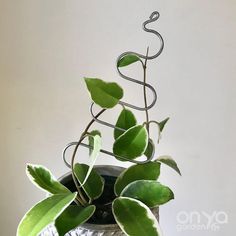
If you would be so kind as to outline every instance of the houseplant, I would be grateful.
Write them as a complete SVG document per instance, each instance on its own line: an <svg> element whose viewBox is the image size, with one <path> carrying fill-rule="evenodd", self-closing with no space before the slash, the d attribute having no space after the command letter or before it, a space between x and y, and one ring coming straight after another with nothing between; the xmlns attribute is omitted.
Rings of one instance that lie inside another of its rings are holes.
<svg viewBox="0 0 236 236"><path fill-rule="evenodd" d="M80 228L79 225L83 228L86 222L99 228L103 225L116 225L120 231L117 235L152 236L160 236L161 232L158 221L158 207L173 199L174 195L170 188L158 182L161 164L168 165L180 174L177 164L170 156L155 157L155 143L150 136L151 123L155 125L159 138L169 118L160 122L149 119L148 110L154 106L156 101L156 93L154 88L146 82L146 72L148 60L158 57L163 50L163 40L159 33L151 29L147 28L147 24L157 20L159 16L159 12L154 12L144 24L144 30L157 35L161 43L159 51L153 56L149 56L148 49L145 55L132 52L127 52L120 55L117 61L117 69L121 77L135 83L142 85L145 107L140 107L121 101L124 93L120 85L113 82L109 82L96 78L84 78L86 86L93 101L91 111L93 118L87 125L78 142L68 145L68 147L75 145L74 151L70 163L65 162L72 171L59 180L54 177L49 170L42 166L28 164L26 169L28 176L36 186L49 193L48 197L37 204L28 211L19 224L17 231L17 236L37 236L48 226L53 224L56 231L51 234L61 236ZM129 168L123 169L113 166L109 166L105 169L117 174L103 174L104 167L94 166L100 152L111 155L122 162L127 161L133 163ZM113 151L109 152L101 148L101 142L102 136L100 131L90 129L95 122L99 122L110 127L114 128L114 138ZM128 66L134 63L140 63L143 69L143 82L124 75L121 71L122 67ZM107 110L113 108L119 104L122 108L115 125L110 124L98 118ZM88 147L89 151L88 165L83 163L75 162L76 152L81 145ZM138 124L134 114L129 108L144 111L146 119L142 124ZM154 98L150 106L147 102L147 88L153 92ZM94 115L92 109L94 104L101 106L101 111ZM144 161L139 161L141 156L147 157ZM88 235L98 235L92 232ZM89 143L83 143L86 139Z"/></svg>

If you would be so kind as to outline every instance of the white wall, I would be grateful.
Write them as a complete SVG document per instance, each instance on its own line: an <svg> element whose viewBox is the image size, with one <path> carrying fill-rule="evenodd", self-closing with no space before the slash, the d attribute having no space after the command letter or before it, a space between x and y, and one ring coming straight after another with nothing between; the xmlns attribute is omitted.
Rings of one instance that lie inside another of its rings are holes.
<svg viewBox="0 0 236 236"><path fill-rule="evenodd" d="M182 171L182 178L167 168L163 168L161 180L175 191L176 199L161 208L161 223L165 236L185 235L187 236L234 235L233 223L236 219L235 196L235 159L235 126L236 84L235 80L236 6L235 0L183 0L175 1L159 0L139 1L135 0L121 1L102 0L98 1L26 0L17 1L9 0L0 0L0 77L1 81L0 92L0 161L1 180L0 225L2 235L14 235L19 221L28 208L45 196L29 182L24 171L26 162L42 164L50 168L57 177L67 171L61 159L61 151L68 142L77 139L90 118L88 107L90 103L82 78L84 76L95 76L120 83L125 89L127 101L135 102L140 100L139 89L121 80L117 75L115 69L115 58L125 50L132 50L144 53L147 46L154 52L156 47L156 41L149 35L141 30L141 23L147 19L153 10L159 10L161 17L155 27L163 35L166 45L164 52L157 60L149 63L149 80L158 90L158 104L151 112L151 118L159 120L169 115L171 119L164 133L162 141L158 149L158 155L170 154L177 160ZM184 211L204 211L210 214L215 211L225 211L229 217L229 224L221 226L220 232L204 231L191 231L177 232L177 213ZM102 164L110 163L119 164L115 160L107 156L101 156L98 162ZM86 152L81 149L80 160L85 162L87 158ZM109 113L104 117L112 122L115 117L115 113ZM103 130L104 137L112 132L97 125ZM110 139L105 137L105 147L110 147ZM137 112L140 121L144 117ZM140 73L135 67L135 74Z"/></svg>

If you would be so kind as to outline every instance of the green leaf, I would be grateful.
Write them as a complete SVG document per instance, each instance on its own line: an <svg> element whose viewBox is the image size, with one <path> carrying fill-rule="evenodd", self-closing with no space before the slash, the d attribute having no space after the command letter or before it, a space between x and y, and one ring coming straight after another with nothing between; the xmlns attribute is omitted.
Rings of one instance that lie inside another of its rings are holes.
<svg viewBox="0 0 236 236"><path fill-rule="evenodd" d="M132 54L127 54L129 55L126 55L119 60L117 64L118 67L124 67L136 62L140 60L141 59L137 56Z"/></svg>
<svg viewBox="0 0 236 236"><path fill-rule="evenodd" d="M137 123L136 119L133 113L129 110L125 108L121 111L121 112L119 116L115 126L121 128L125 130L127 130L132 127L136 125ZM126 131L117 130L119 129L114 129L114 138L116 139Z"/></svg>
<svg viewBox="0 0 236 236"><path fill-rule="evenodd" d="M91 155L94 148L94 137L95 135L99 135L101 138L101 132L98 130L95 130L91 131L88 140L89 138L89 147L90 145L89 150L89 155Z"/></svg>
<svg viewBox="0 0 236 236"><path fill-rule="evenodd" d="M59 236L63 236L68 232L80 225L86 222L93 214L96 208L94 205L86 206L88 207L83 207L76 205L71 205L57 218L55 222L55 226L59 235Z"/></svg>
<svg viewBox="0 0 236 236"><path fill-rule="evenodd" d="M149 207L156 207L160 205L164 204L173 199L174 199L174 195L172 191L166 186L165 186L154 180L138 180L131 183L124 188L121 194L121 196L127 197L134 198L141 201L146 205Z"/></svg>
<svg viewBox="0 0 236 236"><path fill-rule="evenodd" d="M159 124L160 132L162 132L166 124L170 118L169 117L160 122L158 122Z"/></svg>
<svg viewBox="0 0 236 236"><path fill-rule="evenodd" d="M17 232L17 236L36 236L48 225L55 221L58 216L63 212L66 207L70 205L70 204L76 197L76 193L72 193L68 194L59 194L53 195L35 205L35 206L28 211L21 221L18 227Z"/></svg>
<svg viewBox="0 0 236 236"><path fill-rule="evenodd" d="M130 128L117 139L116 140L113 146L113 153L116 155L124 157L130 159L134 159L140 156L145 152L148 142L148 136L147 131L145 127L141 125L140 125L135 126ZM122 160L124 159L121 159L117 158L117 159Z"/></svg>
<svg viewBox="0 0 236 236"><path fill-rule="evenodd" d="M117 196L120 195L120 194L125 187L132 182L136 181L137 180L157 180L160 174L160 163L156 162L150 162L142 164L137 164L130 167L125 170L120 174L116 180L114 187L114 191Z"/></svg>
<svg viewBox="0 0 236 236"><path fill-rule="evenodd" d="M92 200L97 199L102 193L103 192L104 184L104 179L99 175L97 173L93 168L86 182L82 187L85 192L91 201ZM85 164L82 164L76 163L74 167L74 170L76 177L80 184L82 184L83 183L89 169L89 166Z"/></svg>
<svg viewBox="0 0 236 236"><path fill-rule="evenodd" d="M26 171L26 173L29 178L37 187L41 188L41 189L53 194L70 193L70 189L69 191L66 187L56 180L56 179L47 168L44 167L39 165L27 164Z"/></svg>
<svg viewBox="0 0 236 236"><path fill-rule="evenodd" d="M101 146L101 135L99 131L93 131L90 133L89 140L89 145L93 145L93 148L90 148L90 162L88 171L84 180L83 179L83 183L80 185L84 185L88 178L91 172L93 167L95 164L97 158L100 152Z"/></svg>
<svg viewBox="0 0 236 236"><path fill-rule="evenodd" d="M154 143L152 139L149 139L147 148L146 149L144 155L149 159L155 154L152 152L155 152L155 148Z"/></svg>
<svg viewBox="0 0 236 236"><path fill-rule="evenodd" d="M116 105L117 105L119 101L123 96L123 90L117 83L111 82L106 82L100 79L92 78L85 78L85 83L86 81L87 88L89 91L92 99L95 103L103 108L112 108Z"/></svg>
<svg viewBox="0 0 236 236"><path fill-rule="evenodd" d="M112 208L113 214L117 223L121 229L126 235L135 236L161 236L162 234L157 220L151 211L146 205L141 202L137 200L126 197L119 197L113 201Z"/></svg>
<svg viewBox="0 0 236 236"><path fill-rule="evenodd" d="M174 159L173 159L169 156L161 156L155 161L158 161L165 164L173 169L180 175L181 175L181 173L179 169L177 164Z"/></svg>

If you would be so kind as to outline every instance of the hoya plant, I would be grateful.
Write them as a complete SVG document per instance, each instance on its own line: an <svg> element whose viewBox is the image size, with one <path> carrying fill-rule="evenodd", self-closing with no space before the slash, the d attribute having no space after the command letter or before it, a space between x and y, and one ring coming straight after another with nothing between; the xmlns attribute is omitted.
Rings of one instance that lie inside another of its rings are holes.
<svg viewBox="0 0 236 236"><path fill-rule="evenodd" d="M114 130L113 137L112 155L121 162L130 162L130 167L126 168L116 179L113 188L114 198L110 199L106 204L111 208L112 216L120 228L126 235L139 236L162 236L158 221L152 210L174 199L174 194L170 188L159 182L160 168L164 164L174 169L177 173L181 174L176 162L169 156L156 156L155 149L160 140L160 137L169 118L159 121L149 119L146 91L146 78L147 58L142 58L134 53L127 53L120 57L117 63L117 68L126 67L134 63L141 63L144 72L143 93L146 118L142 123L138 123L136 118L129 104L121 101L124 95L124 92L120 85L114 82L109 82L96 78L84 78L87 89L93 102L101 109L88 124L76 145L72 156L70 165L75 191L67 187L57 180L47 168L39 165L27 164L26 171L28 177L35 185L48 193L46 198L41 201L31 208L25 215L19 224L17 231L17 236L38 236L46 226L54 224L59 236L64 236L66 233L90 220L96 213L97 209L96 200L100 198L103 193L105 181L103 177L96 170L94 166L102 150L102 136L101 131L92 128L93 125L104 112L114 108L119 105L122 109L117 118L117 123L113 126ZM88 163L82 163L75 159L78 148L82 142L86 142L89 148ZM156 141L151 138L150 131L156 132L158 137Z"/></svg>

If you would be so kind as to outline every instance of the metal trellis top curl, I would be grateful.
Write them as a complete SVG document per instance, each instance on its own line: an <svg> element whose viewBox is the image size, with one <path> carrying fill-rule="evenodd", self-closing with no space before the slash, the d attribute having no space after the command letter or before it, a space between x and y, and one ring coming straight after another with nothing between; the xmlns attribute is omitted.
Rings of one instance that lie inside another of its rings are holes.
<svg viewBox="0 0 236 236"><path fill-rule="evenodd" d="M158 20L160 16L159 12L155 11L150 15L150 16L148 20L146 20L143 24L143 30L146 32L151 33L157 36L160 42L160 46L158 51L153 55L147 55L149 54L144 55L136 52L130 51L125 52L120 55L117 59L117 61L116 65L118 73L122 78L131 82L141 85L141 86L149 89L152 93L153 97L152 102L148 105L144 107L142 107L128 103L123 101L119 101L119 104L124 107L128 107L135 110L142 111L147 111L153 107L156 103L157 99L157 95L156 91L153 86L148 83L145 82L147 81L141 81L130 77L126 75L121 72L119 67L118 66L118 62L124 57L128 55L134 55L146 61L148 60L152 60L156 58L162 53L164 46L164 41L161 35L156 31L148 27L149 24ZM91 121L96 122L97 122L103 125L111 128L120 130L125 131L125 130L110 123L102 120L98 119L98 115L95 115L93 111L94 106L94 102L93 102L90 107L90 112L92 116L93 120ZM111 156L118 157L119 159L123 159L125 161L129 161L135 163L144 163L148 162L153 159L154 154L156 150L153 150L152 156L146 160L143 161L131 160L125 157L118 156L111 152L102 149L101 152ZM71 142L64 148L63 153L63 159L66 165L71 169L71 165L67 162L66 157L66 151L72 146L77 146L78 142ZM78 144L80 145L87 148L91 148L89 145L82 142ZM99 113L104 113L100 111Z"/></svg>

